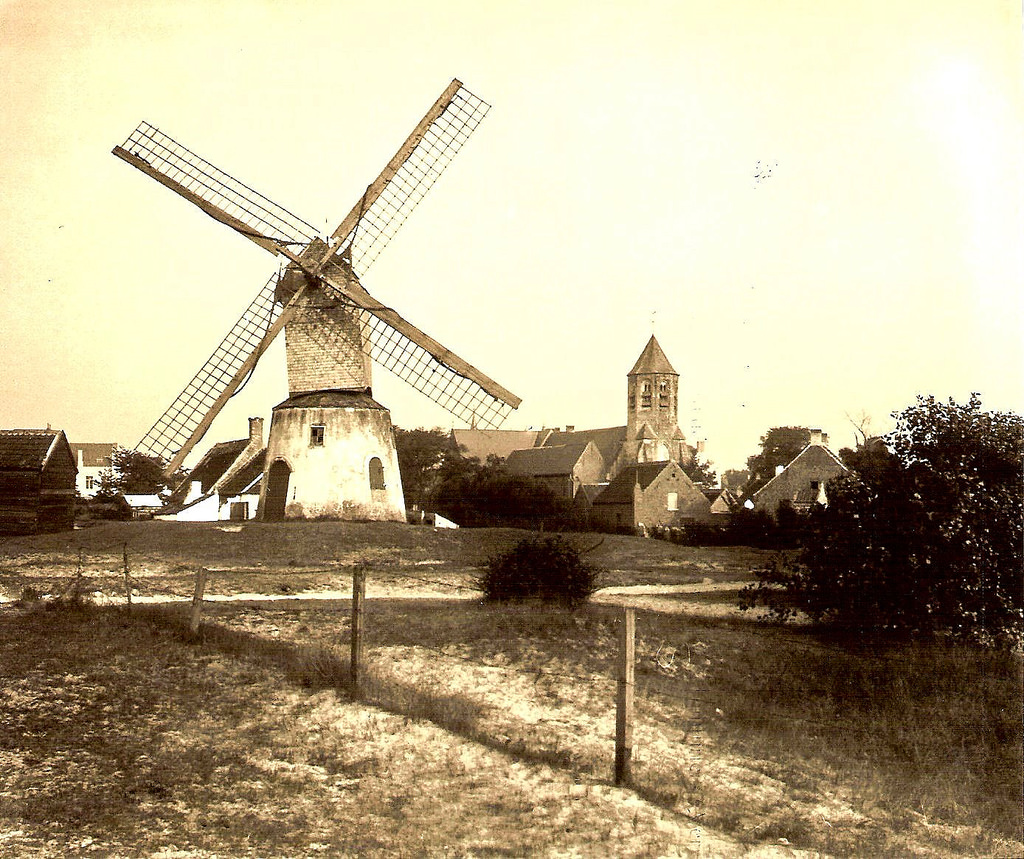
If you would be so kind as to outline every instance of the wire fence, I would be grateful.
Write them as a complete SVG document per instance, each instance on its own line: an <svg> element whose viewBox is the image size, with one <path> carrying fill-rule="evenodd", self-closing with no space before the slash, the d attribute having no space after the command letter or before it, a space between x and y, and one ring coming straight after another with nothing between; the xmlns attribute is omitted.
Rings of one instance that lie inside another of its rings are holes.
<svg viewBox="0 0 1024 859"><path fill-rule="evenodd" d="M180 582L168 582L166 573L141 576L131 565L126 544L121 565L108 564L102 572L110 582L118 581L119 589L109 594L90 587L93 570L87 570L85 559L81 553L70 581L58 597L85 596L99 604L128 606L140 602L194 603L194 620L198 623L198 603L204 600L203 587L193 590L193 580L202 571L204 588L207 575L228 572L214 569L179 570ZM690 709L696 707L705 709L687 715L699 720L711 714L720 715L731 703L726 696L716 695L714 687L686 669L695 667L689 657L684 661L679 650L673 647L663 656L661 645L657 649L641 634L640 674L636 686L636 695L642 702L675 701ZM490 670L500 670L505 676L518 676L537 684L543 681L584 684L608 694L616 679L616 653L600 660L591 653L588 660L594 667L577 671L485 661L481 658L455 652L453 646L442 647L419 641L407 646L449 661ZM757 707L760 718L835 733L866 735L874 734L876 729L845 718L812 718L761 703ZM428 586L461 595L483 593L475 584L464 584L427 575L406 573L394 567L373 568L374 582L387 585L401 579L418 588ZM772 629L771 634L776 640L810 651L851 655L851 650L828 642L807 640ZM205 594L205 600L251 602L255 599L272 599L276 601L300 601L316 595L309 593L292 593L264 595L246 593L219 597ZM352 566L339 566L312 571L327 574L354 575ZM655 610L635 609L641 621L661 615ZM899 662L898 657L867 654L882 661ZM351 594L332 592L331 599L349 599ZM534 607L522 607L523 614L536 612Z"/></svg>

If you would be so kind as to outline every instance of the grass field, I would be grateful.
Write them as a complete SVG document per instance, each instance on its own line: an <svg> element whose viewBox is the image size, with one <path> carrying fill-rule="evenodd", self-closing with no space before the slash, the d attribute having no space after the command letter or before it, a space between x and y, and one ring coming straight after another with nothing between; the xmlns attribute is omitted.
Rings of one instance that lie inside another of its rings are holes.
<svg viewBox="0 0 1024 859"><path fill-rule="evenodd" d="M765 554L743 549L690 549L649 540L609 536L587 556L608 568L601 586L710 584L707 593L678 607L638 611L634 790L612 787L615 642L622 610L603 600L574 613L531 606L482 606L470 590L477 563L521 536L513 531L456 531L325 523L222 529L166 523L126 523L55 536L9 540L0 547L0 588L8 597L62 592L81 570L86 593L117 594L122 586L125 546L137 594L189 596L196 567L212 568L209 589L218 593L346 591L355 561L369 566L367 614L365 678L357 698L348 684L348 600L208 602L198 638L188 636L185 605L56 607L43 601L5 604L0 617L4 695L0 723L0 855L306 856L313 855L516 855L653 856L832 855L1021 856L1021 657L954 648L888 647L826 640L809 628L779 628L714 613Z"/></svg>

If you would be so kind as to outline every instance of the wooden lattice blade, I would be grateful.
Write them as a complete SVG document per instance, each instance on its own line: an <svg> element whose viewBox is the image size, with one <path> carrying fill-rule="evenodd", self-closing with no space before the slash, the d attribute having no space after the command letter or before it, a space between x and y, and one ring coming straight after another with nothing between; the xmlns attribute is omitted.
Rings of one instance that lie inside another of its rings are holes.
<svg viewBox="0 0 1024 859"><path fill-rule="evenodd" d="M317 229L203 159L148 123L142 122L122 146L113 147L113 154L145 173L199 207L205 212L275 254L280 245L306 245L317 236Z"/></svg>
<svg viewBox="0 0 1024 859"><path fill-rule="evenodd" d="M253 370L258 360L280 332L292 311L295 302L290 302L283 310L276 300L277 275L273 275L264 285L208 359L170 406L138 443L134 449L167 463L164 473L173 474L205 433L222 408Z"/></svg>
<svg viewBox="0 0 1024 859"><path fill-rule="evenodd" d="M367 350L374 363L390 371L457 417L473 425L490 428L497 428L521 402L520 398L411 323L394 310L373 298L350 271L330 263L319 272L320 283L360 311L364 335L361 342L322 344L324 348L353 348Z"/></svg>
<svg viewBox="0 0 1024 859"><path fill-rule="evenodd" d="M490 106L465 88L458 80L453 80L332 235L329 244L335 256L347 258L356 274L364 274L486 115Z"/></svg>

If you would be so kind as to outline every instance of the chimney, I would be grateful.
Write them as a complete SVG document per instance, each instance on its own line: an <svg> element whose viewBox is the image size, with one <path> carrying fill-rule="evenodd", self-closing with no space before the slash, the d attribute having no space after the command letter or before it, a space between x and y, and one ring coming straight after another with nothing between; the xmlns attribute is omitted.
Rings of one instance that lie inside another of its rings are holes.
<svg viewBox="0 0 1024 859"><path fill-rule="evenodd" d="M566 425L565 430L565 432L572 432L576 429L574 425Z"/></svg>
<svg viewBox="0 0 1024 859"><path fill-rule="evenodd" d="M263 447L263 417L249 417L249 447L256 449Z"/></svg>
<svg viewBox="0 0 1024 859"><path fill-rule="evenodd" d="M823 434L821 428L815 428L810 430L810 445L822 446L825 442L823 439Z"/></svg>

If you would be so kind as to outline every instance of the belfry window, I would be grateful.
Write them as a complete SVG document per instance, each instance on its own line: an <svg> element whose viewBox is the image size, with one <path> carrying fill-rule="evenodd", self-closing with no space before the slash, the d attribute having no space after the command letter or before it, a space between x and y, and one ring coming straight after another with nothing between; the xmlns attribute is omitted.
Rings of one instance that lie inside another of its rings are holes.
<svg viewBox="0 0 1024 859"><path fill-rule="evenodd" d="M641 389L641 408L650 408L652 403L652 397L651 384L648 382L643 382Z"/></svg>
<svg viewBox="0 0 1024 859"><path fill-rule="evenodd" d="M383 464L379 457L372 457L369 462L368 468L369 472L369 481L371 490L382 490L386 488Z"/></svg>
<svg viewBox="0 0 1024 859"><path fill-rule="evenodd" d="M668 381L659 381L659 407L662 409L668 409L670 406L670 395Z"/></svg>
<svg viewBox="0 0 1024 859"><path fill-rule="evenodd" d="M310 446L323 446L325 437L325 427L322 425L312 425L310 429Z"/></svg>

